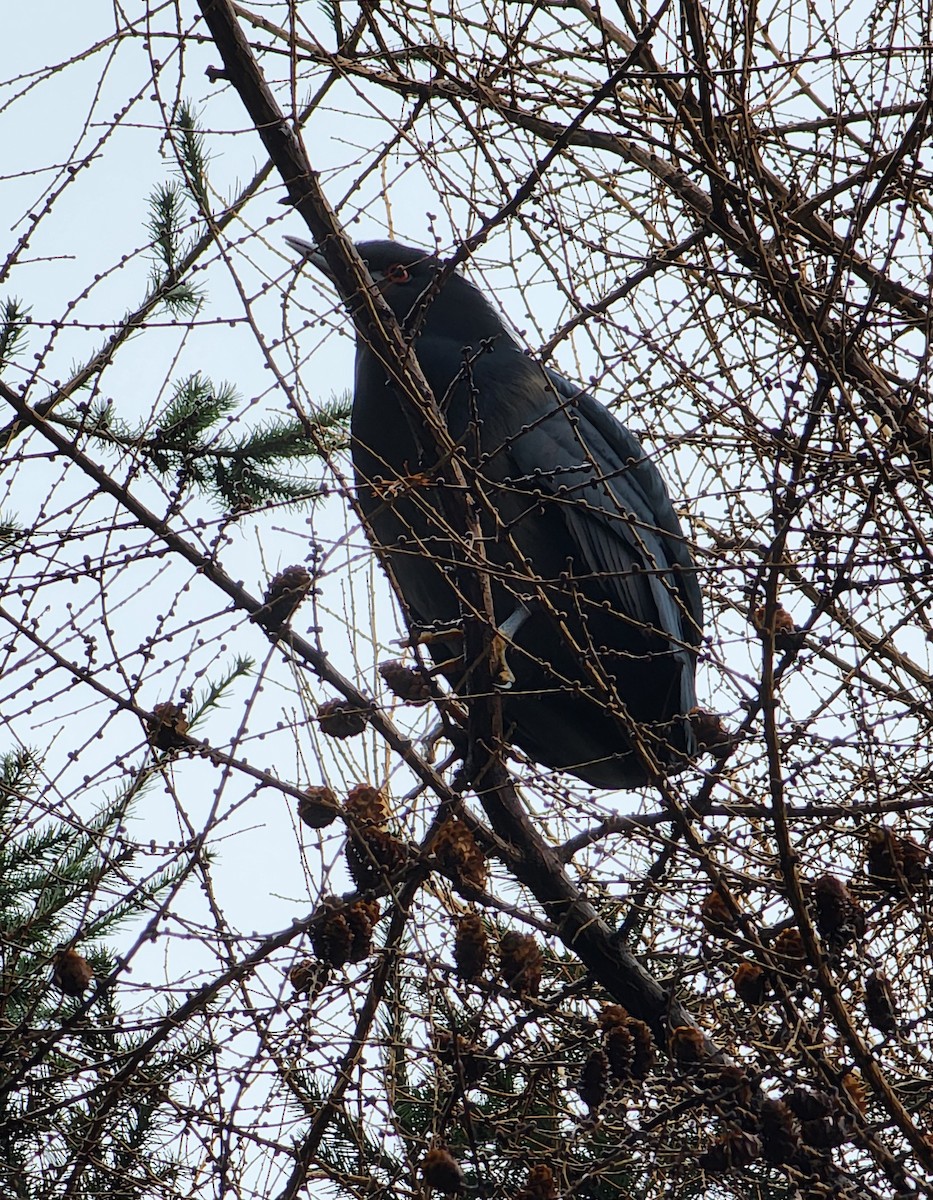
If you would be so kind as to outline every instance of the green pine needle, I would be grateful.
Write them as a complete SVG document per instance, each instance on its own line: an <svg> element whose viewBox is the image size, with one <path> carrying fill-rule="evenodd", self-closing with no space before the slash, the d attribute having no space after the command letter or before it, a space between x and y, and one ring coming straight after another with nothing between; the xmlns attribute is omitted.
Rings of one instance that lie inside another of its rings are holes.
<svg viewBox="0 0 933 1200"><path fill-rule="evenodd" d="M237 680L249 676L254 666L254 660L244 657L237 657L233 664L215 681L208 680L204 689L193 705L189 717L189 733L210 712L219 707L226 694Z"/></svg>
<svg viewBox="0 0 933 1200"><path fill-rule="evenodd" d="M0 369L6 368L25 344L29 322L30 309L22 305L21 301L14 297L9 297L0 307Z"/></svg>
<svg viewBox="0 0 933 1200"><path fill-rule="evenodd" d="M176 385L172 397L162 414L154 440L162 441L174 448L194 448L197 438L234 410L237 402L237 393L231 385L224 383L215 386L210 379L196 372Z"/></svg>
<svg viewBox="0 0 933 1200"><path fill-rule="evenodd" d="M205 142L204 135L199 129L193 110L187 102L181 102L175 124L180 134L178 142L184 180L202 212L208 213L207 169L209 160L205 152Z"/></svg>

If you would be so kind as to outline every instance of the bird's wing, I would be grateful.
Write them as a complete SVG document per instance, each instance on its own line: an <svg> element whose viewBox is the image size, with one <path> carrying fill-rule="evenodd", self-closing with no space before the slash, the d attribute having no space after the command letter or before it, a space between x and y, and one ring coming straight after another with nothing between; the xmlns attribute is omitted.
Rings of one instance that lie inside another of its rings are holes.
<svg viewBox="0 0 933 1200"><path fill-rule="evenodd" d="M662 478L634 436L593 398L556 373L545 369L549 384L554 388L547 417L525 426L509 450L520 477L558 499L566 499L563 515L588 567L629 616L683 643L697 645L702 625L702 599L685 539Z"/></svg>

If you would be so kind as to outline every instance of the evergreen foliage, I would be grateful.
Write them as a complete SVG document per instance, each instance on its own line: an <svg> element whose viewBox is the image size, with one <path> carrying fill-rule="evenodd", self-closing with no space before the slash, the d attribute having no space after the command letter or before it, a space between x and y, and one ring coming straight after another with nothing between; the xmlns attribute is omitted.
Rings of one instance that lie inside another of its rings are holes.
<svg viewBox="0 0 933 1200"><path fill-rule="evenodd" d="M240 403L235 389L227 382L215 383L198 372L177 383L154 428L129 425L116 417L110 404L60 419L105 445L133 452L162 480L173 483L181 496L194 490L228 512L238 514L264 504L292 504L312 499L320 490L308 479L307 464L343 448L347 443L350 400L346 395L324 403L308 423L289 417L269 417L253 428L240 433L231 418Z"/></svg>
<svg viewBox="0 0 933 1200"><path fill-rule="evenodd" d="M130 1086L122 1087L107 1105L107 1080L144 1040L120 1014L119 958L105 940L133 920L145 919L183 877L185 866L164 870L144 880L132 879L133 853L123 838L130 802L140 786L127 790L83 823L47 817L41 802L42 765L30 751L20 749L0 756L0 1175L0 1195L21 1200L47 1200L68 1194L87 1200L138 1200L186 1194L187 1170L181 1150L178 1111L184 1092L182 1078L194 1072L209 1047L187 1033L148 1057ZM81 955L93 967L94 980L81 995L68 996L53 982L52 963L62 948ZM78 1153L91 1160L75 1192L68 1192L65 1184Z"/></svg>

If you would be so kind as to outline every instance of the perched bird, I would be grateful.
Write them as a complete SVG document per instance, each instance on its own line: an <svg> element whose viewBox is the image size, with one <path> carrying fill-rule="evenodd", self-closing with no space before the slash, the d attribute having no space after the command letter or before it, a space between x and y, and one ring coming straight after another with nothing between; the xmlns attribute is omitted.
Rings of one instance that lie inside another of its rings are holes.
<svg viewBox="0 0 933 1200"><path fill-rule="evenodd" d="M422 250L387 241L369 241L356 247L402 327L413 327L415 352L451 435L463 449L507 665L515 681L502 695L506 736L534 760L602 788L633 787L649 780L643 748L669 771L681 770L698 750L688 713L695 705L694 672L702 625L702 602L693 561L661 476L634 436L588 393L524 353L489 300L458 272L435 284L443 263ZM456 692L471 695L461 641L449 631L463 621L453 551L467 531L449 526L443 501L451 473L408 405L392 387L375 352L358 336L351 441L359 503L417 629L439 634L428 646ZM288 237L288 244L327 275L327 263L314 244Z"/></svg>

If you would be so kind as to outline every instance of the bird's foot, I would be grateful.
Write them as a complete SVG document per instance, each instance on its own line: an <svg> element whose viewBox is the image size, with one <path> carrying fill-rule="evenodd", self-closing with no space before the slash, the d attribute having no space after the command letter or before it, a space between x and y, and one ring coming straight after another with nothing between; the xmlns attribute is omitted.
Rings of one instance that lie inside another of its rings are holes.
<svg viewBox="0 0 933 1200"><path fill-rule="evenodd" d="M491 647L491 670L493 686L499 690L509 690L515 684L515 676L508 664L506 657L508 643L498 632L493 639Z"/></svg>
<svg viewBox="0 0 933 1200"><path fill-rule="evenodd" d="M515 684L515 676L505 659L509 643L530 615L531 611L522 601L518 601L516 607L509 617L500 625L493 639L491 650L492 679L494 686L500 690L508 690Z"/></svg>
<svg viewBox="0 0 933 1200"><path fill-rule="evenodd" d="M461 624L442 627L433 627L422 629L413 629L408 637L396 640L396 644L404 648L411 648L421 645L429 646L433 644L451 641L462 641L465 635Z"/></svg>

